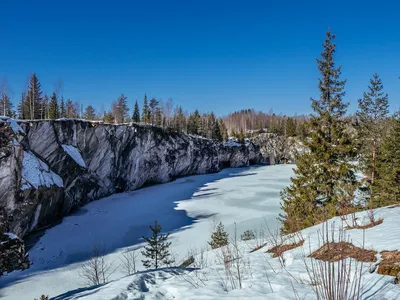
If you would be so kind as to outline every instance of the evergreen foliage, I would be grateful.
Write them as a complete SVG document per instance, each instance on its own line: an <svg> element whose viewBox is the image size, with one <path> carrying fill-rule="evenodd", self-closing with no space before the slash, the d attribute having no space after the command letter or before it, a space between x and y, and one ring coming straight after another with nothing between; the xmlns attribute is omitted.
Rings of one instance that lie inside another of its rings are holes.
<svg viewBox="0 0 400 300"><path fill-rule="evenodd" d="M64 98L62 95L60 102L60 118L65 118L66 116L66 110Z"/></svg>
<svg viewBox="0 0 400 300"><path fill-rule="evenodd" d="M388 95L383 92L383 85L379 75L375 73L370 81L370 85L368 87L369 91L364 93L363 98L358 100L359 108L356 115L357 117L357 125L361 141L361 156L360 162L364 172L369 176L372 185L374 184L375 176L376 162L378 158L381 136L385 129L385 121L387 118L389 112Z"/></svg>
<svg viewBox="0 0 400 300"><path fill-rule="evenodd" d="M26 102L24 109L31 120L32 119L42 119L46 116L44 116L45 112L41 108L42 96L41 85L35 73L30 77L29 86Z"/></svg>
<svg viewBox="0 0 400 300"><path fill-rule="evenodd" d="M255 239L255 235L253 231L251 230L246 230L241 236L241 240L244 241L252 240Z"/></svg>
<svg viewBox="0 0 400 300"><path fill-rule="evenodd" d="M393 118L393 124L388 135L385 136L382 143L380 153L380 157L377 161L376 168L376 176L375 183L372 187L373 197L373 206L378 207L400 202L400 113L397 113Z"/></svg>
<svg viewBox="0 0 400 300"><path fill-rule="evenodd" d="M11 117L13 117L14 116L13 105L10 99L8 94L6 92L2 92L0 99L0 115Z"/></svg>
<svg viewBox="0 0 400 300"><path fill-rule="evenodd" d="M142 260L143 265L148 269L152 267L156 269L163 265L169 265L172 263L170 254L169 249L171 243L167 241L169 234L161 234L162 227L155 220L154 227L150 226L149 227L152 233L151 237L142 237L147 242L147 246L143 249L146 249L141 253L148 259Z"/></svg>
<svg viewBox="0 0 400 300"><path fill-rule="evenodd" d="M140 116L140 111L139 106L137 100L136 101L134 107L132 118L132 121L138 123L141 121Z"/></svg>
<svg viewBox="0 0 400 300"><path fill-rule="evenodd" d="M59 112L57 96L55 92L53 92L52 97L51 95L49 104L48 113L48 118L51 119L58 119L59 117Z"/></svg>
<svg viewBox="0 0 400 300"><path fill-rule="evenodd" d="M90 105L86 107L84 113L84 119L89 120L94 120L96 117L95 109Z"/></svg>
<svg viewBox="0 0 400 300"><path fill-rule="evenodd" d="M144 98L142 110L142 122L144 122L146 124L150 122L150 110L147 99L147 95L145 93Z"/></svg>
<svg viewBox="0 0 400 300"><path fill-rule="evenodd" d="M225 231L224 226L222 223L223 222L219 222L214 232L212 233L210 242L208 242L212 249L215 249L228 245L228 238L229 236L227 232Z"/></svg>
<svg viewBox="0 0 400 300"><path fill-rule="evenodd" d="M349 206L357 184L354 172L354 166L349 162L355 155L354 145L346 129L345 113L347 106L342 99L345 94L344 89L346 81L340 79L341 67L336 67L334 62L335 46L333 40L335 36L328 30L323 46L324 50L321 54L321 59L317 59L318 67L321 75L318 85L320 92L320 98L316 100L311 99L313 112L307 125L311 136L304 141L310 152L301 154L298 159L295 174L291 179L291 185L281 193L282 207L284 214L280 216L282 223L282 231L286 233L296 231L316 224L341 213L343 209Z"/></svg>

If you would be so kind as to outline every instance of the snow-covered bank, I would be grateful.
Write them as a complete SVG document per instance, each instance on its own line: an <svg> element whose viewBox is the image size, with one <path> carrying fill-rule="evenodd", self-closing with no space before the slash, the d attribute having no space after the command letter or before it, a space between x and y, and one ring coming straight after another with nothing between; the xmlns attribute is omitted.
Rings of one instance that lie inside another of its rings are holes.
<svg viewBox="0 0 400 300"><path fill-rule="evenodd" d="M116 264L120 263L121 252L133 245L140 247L140 236L148 234L148 227L157 219L165 231L171 231L172 251L176 253L179 261L185 257L189 249L195 247L199 248L206 246L215 219L222 221L228 231L233 232L233 222L237 223L239 232L246 229L258 228L267 221L274 228L280 210L279 195L280 190L289 183L293 165L282 165L280 166L252 167L244 169L226 169L219 173L182 178L170 183L150 187L127 193L117 194L88 204L72 215L65 218L62 223L50 229L29 252L33 265L26 271L16 271L0 279L0 286L4 287L1 291L5 300L18 299L32 299L44 293L53 296L84 287L84 281L77 275L83 262L90 254L94 242L104 245L108 254L107 258ZM114 280L124 275L120 269L112 275ZM143 270L138 257L138 269Z"/></svg>

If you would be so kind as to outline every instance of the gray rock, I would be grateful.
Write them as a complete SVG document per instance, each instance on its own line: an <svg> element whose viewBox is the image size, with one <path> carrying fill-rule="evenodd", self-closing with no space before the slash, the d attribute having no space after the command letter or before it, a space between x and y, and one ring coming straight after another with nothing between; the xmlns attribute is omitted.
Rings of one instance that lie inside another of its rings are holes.
<svg viewBox="0 0 400 300"><path fill-rule="evenodd" d="M120 192L134 190L148 184L169 182L177 177L217 172L226 167L241 167L260 163L262 159L258 146L251 143L237 147L226 146L215 141L174 132L168 132L156 127L145 127L134 124L126 125L103 124L78 120L59 120L55 121L33 121L20 124L24 132L13 131L9 123L0 121L0 232L10 231L22 237L37 229L51 225L74 209L96 199Z"/></svg>

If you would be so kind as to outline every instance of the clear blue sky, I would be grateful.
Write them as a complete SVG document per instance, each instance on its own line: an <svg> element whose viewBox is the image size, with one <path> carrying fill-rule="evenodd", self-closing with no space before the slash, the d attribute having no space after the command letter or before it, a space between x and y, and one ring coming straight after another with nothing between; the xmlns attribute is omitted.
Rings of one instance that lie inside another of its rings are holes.
<svg viewBox="0 0 400 300"><path fill-rule="evenodd" d="M84 105L92 104L99 109L102 102L106 107L121 93L127 95L132 108L136 96L142 101L143 94L165 100L170 97L187 110L215 111L219 116L244 107L267 111L271 108L278 114L310 113L310 97L318 97L317 82L318 72L315 60L321 52L324 35L329 26L337 36L337 63L343 66L343 76L348 79L346 100L352 103L351 110L356 109L356 99L361 96L374 72L379 72L389 95L392 109L400 109L400 4L397 0L367 1L340 0L332 1L189 1L116 1L43 1L2 1L0 20L0 76L6 75L14 93L13 100L17 102L30 74L36 72L45 92L51 93L58 79L62 79L64 96L80 102Z"/></svg>

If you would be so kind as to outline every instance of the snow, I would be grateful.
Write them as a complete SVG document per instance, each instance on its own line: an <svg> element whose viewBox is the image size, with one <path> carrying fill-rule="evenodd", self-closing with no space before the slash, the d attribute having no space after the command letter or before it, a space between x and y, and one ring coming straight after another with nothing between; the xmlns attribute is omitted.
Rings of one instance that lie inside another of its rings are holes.
<svg viewBox="0 0 400 300"><path fill-rule="evenodd" d="M22 171L22 185L21 189L24 190L33 187L37 190L39 186L44 186L49 187L53 185L63 187L63 182L62 178L55 173L51 171L47 164L37 157L30 151L24 151Z"/></svg>
<svg viewBox="0 0 400 300"><path fill-rule="evenodd" d="M63 144L64 145L61 145L64 151L79 165L84 168L86 168L86 166L85 162L82 157L80 152L79 149L71 145L67 145Z"/></svg>
<svg viewBox="0 0 400 300"><path fill-rule="evenodd" d="M242 145L240 144L235 141L231 140L232 141L228 141L223 144L224 146L233 147L239 147Z"/></svg>
<svg viewBox="0 0 400 300"><path fill-rule="evenodd" d="M16 134L21 133L21 134L25 134L24 130L18 125L17 121L11 118L4 116L0 116L0 120L6 122L10 123L10 126L14 133Z"/></svg>
<svg viewBox="0 0 400 300"><path fill-rule="evenodd" d="M150 187L127 193L118 194L90 203L74 214L63 219L60 224L48 230L28 253L33 265L26 271L16 271L0 278L2 300L21 299L33 299L45 294L58 300L162 299L196 299L200 300L229 299L296 299L294 289L301 299L316 299L311 286L307 283L308 277L304 262L310 262L306 255L320 247L318 232L320 225L303 230L304 245L284 253L285 266L281 265L279 258L274 258L265 251L272 246L270 236L239 243L244 268L242 289L232 289L226 277L224 265L220 260L221 250L207 250L204 255L209 264L200 270L178 268L143 271L140 253L137 262L138 273L127 277L120 266L113 275L109 284L97 287L87 288L78 274L95 241L105 247L107 261L111 262L117 267L120 263L121 253L132 247L139 248L143 246L140 236L149 234L148 226L156 220L163 226L163 231L170 232L171 250L176 254L178 262L185 259L190 249L206 247L215 222L222 221L232 239L236 223L238 236L248 229L256 231L256 235L268 226L272 233L278 224L277 218L280 212L279 192L287 185L292 174L293 165L278 165L240 169L227 169L219 173L182 178L170 183ZM350 230L346 232L353 244L378 251L400 249L400 231L396 230L400 216L400 207L376 209L375 216L384 218L383 224L364 230ZM363 263L363 299L400 299L400 288L392 284L392 277L369 273L372 264ZM368 219L366 212L361 212L356 215L360 224ZM336 231L342 222L340 218L335 218L331 221ZM265 246L257 251L249 253L259 242Z"/></svg>

